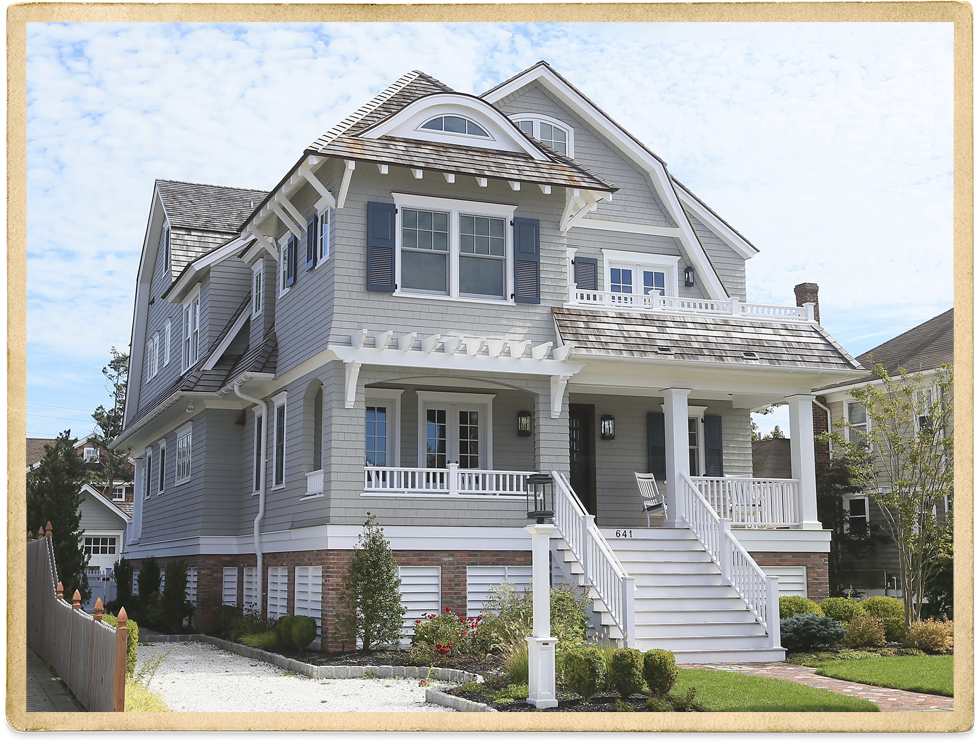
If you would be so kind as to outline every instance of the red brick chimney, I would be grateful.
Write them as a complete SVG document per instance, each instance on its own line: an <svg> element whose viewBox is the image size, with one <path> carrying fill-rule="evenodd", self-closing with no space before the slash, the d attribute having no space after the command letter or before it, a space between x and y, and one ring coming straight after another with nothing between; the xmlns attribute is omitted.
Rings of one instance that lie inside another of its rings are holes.
<svg viewBox="0 0 980 749"><path fill-rule="evenodd" d="M814 315L815 319L819 324L820 320L818 292L820 287L815 283L808 282L799 284L793 288L796 296L796 306L803 307L805 303L812 302L814 305Z"/></svg>

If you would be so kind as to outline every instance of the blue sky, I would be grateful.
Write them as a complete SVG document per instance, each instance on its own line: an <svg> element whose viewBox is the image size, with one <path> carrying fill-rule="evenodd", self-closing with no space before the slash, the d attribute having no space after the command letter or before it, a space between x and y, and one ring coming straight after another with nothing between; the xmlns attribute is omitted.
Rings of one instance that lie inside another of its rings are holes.
<svg viewBox="0 0 980 749"><path fill-rule="evenodd" d="M823 325L855 356L953 306L952 136L953 68L952 24L249 24L28 24L27 436L50 436L66 428L84 435L94 406L109 402L101 371L112 347L128 348L136 274L155 177L251 188L271 188L310 142L402 74L418 67L462 92L480 93L543 58L667 162L669 170L762 251L747 266L750 301L793 305L793 286L805 280L819 283Z"/></svg>

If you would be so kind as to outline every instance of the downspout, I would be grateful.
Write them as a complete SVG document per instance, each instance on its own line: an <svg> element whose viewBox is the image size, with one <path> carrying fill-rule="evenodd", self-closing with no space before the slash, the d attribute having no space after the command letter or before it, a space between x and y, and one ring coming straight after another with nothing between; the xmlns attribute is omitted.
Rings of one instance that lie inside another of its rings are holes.
<svg viewBox="0 0 980 749"><path fill-rule="evenodd" d="M253 545L256 556L256 583L259 613L263 611L263 562L260 527L265 513L266 487L266 457L268 425L268 407L264 401L245 394L241 390L241 384L236 382L234 386L234 392L241 399L256 405L261 409L262 427L260 438L260 452L261 458L259 470L260 474L259 504L257 514L253 521Z"/></svg>
<svg viewBox="0 0 980 749"><path fill-rule="evenodd" d="M827 416L828 432L830 432L833 426L832 418L830 409L815 398L813 402L816 405L826 412ZM832 454L832 442L828 442L828 454Z"/></svg>

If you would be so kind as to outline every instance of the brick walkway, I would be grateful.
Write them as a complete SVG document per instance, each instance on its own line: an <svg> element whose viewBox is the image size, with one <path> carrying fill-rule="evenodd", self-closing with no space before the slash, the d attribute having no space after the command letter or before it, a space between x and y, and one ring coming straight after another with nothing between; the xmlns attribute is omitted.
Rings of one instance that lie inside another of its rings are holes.
<svg viewBox="0 0 980 749"><path fill-rule="evenodd" d="M749 663L743 664L720 663L684 665L680 667L728 671L757 676L779 679L869 700L877 704L881 712L936 711L953 711L953 698L949 697L911 692L850 682L817 675L816 668L782 663Z"/></svg>
<svg viewBox="0 0 980 749"><path fill-rule="evenodd" d="M81 712L82 710L72 697L64 683L52 673L45 662L31 649L27 647L26 702L26 712Z"/></svg>

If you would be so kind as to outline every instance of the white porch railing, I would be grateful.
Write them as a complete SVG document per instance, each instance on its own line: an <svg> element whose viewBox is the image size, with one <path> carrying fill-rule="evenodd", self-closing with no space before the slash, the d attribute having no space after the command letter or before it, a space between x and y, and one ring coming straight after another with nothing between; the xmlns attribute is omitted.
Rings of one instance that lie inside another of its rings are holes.
<svg viewBox="0 0 980 749"><path fill-rule="evenodd" d="M317 470L306 474L307 484L306 496L314 496L323 494L324 485L323 474L323 470Z"/></svg>
<svg viewBox="0 0 980 749"><path fill-rule="evenodd" d="M739 302L735 299L723 300L710 300L679 297L586 290L579 289L575 284L569 287L569 306L606 309L635 312L652 312L736 317L798 323L809 323L815 321L813 304L801 307Z"/></svg>
<svg viewBox="0 0 980 749"><path fill-rule="evenodd" d="M364 467L364 492L369 493L408 495L431 495L462 496L472 495L510 497L526 497L525 479L533 472L483 470L477 469L460 469L457 464L451 463L446 469L430 469L391 467Z"/></svg>
<svg viewBox="0 0 980 749"><path fill-rule="evenodd" d="M729 519L734 526L753 527L798 526L802 520L800 508L800 481L791 479L715 477L692 477L692 482L721 519Z"/></svg>
<svg viewBox="0 0 980 749"><path fill-rule="evenodd" d="M555 524L583 571L586 585L590 586L597 594L623 635L624 647L631 647L634 638L635 590L634 579L628 575L606 540L595 526L594 516L588 514L564 477L559 472L552 472L555 490Z"/></svg>
<svg viewBox="0 0 980 749"><path fill-rule="evenodd" d="M769 647L780 648L778 578L766 576L731 532L732 520L720 518L689 476L684 476L680 500L682 517L720 569L724 582L731 585L769 635Z"/></svg>

